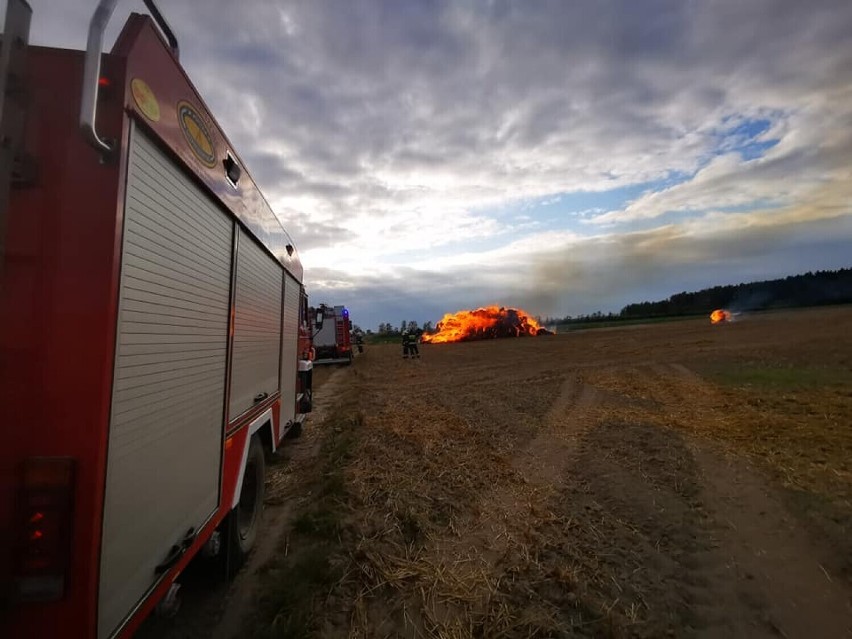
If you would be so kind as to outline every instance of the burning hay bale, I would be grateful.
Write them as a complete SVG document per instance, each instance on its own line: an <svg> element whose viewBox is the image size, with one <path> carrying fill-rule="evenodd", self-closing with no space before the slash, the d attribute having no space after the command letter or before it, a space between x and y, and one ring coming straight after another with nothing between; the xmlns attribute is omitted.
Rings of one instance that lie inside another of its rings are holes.
<svg viewBox="0 0 852 639"><path fill-rule="evenodd" d="M441 343L527 336L534 336L552 334L527 313L519 309L494 306L489 306L472 310L462 310L452 314L447 313L437 325L437 333L422 336L423 343Z"/></svg>
<svg viewBox="0 0 852 639"><path fill-rule="evenodd" d="M712 324L718 324L732 321L733 316L731 312L723 309L715 309L710 315L710 319Z"/></svg>

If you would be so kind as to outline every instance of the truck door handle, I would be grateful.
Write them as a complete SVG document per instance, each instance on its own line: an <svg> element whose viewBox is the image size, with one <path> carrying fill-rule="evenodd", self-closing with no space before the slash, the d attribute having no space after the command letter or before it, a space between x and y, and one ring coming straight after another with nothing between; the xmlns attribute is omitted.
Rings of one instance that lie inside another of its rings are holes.
<svg viewBox="0 0 852 639"><path fill-rule="evenodd" d="M155 574L159 575L167 571L176 564L186 551L190 548L196 537L197 533L194 528L190 528L182 540L178 543L172 546L166 558L159 564L155 568Z"/></svg>
<svg viewBox="0 0 852 639"><path fill-rule="evenodd" d="M255 404L261 402L267 398L269 396L267 392L263 392L258 394L254 396L254 402Z"/></svg>

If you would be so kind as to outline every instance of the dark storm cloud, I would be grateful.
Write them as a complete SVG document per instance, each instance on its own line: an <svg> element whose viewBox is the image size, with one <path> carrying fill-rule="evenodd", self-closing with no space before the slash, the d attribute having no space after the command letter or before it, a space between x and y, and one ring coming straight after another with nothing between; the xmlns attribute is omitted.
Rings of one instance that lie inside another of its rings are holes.
<svg viewBox="0 0 852 639"><path fill-rule="evenodd" d="M645 231L600 237L534 256L528 270L531 294L519 289L518 295L543 313L552 313L562 309L575 313L596 309L617 310L626 303L665 297L676 292L727 283L735 283L768 277L777 277L820 268L849 267L848 241L852 234L852 216L838 216L809 222L792 221L776 225L755 225L697 232L693 229L671 226Z"/></svg>
<svg viewBox="0 0 852 639"><path fill-rule="evenodd" d="M306 274L312 284L309 292L311 303L329 302L346 305L352 313L353 322L364 328L376 328L380 322L389 322L398 326L402 320L414 320L421 324L426 321L436 322L446 313L479 304L474 300L483 299L481 287L469 278L465 279L464 273L449 273L421 271L405 268L400 269L392 276L367 275L354 280L345 269L309 268ZM493 301L497 297L487 298Z"/></svg>
<svg viewBox="0 0 852 639"><path fill-rule="evenodd" d="M310 269L311 295L314 300L340 300L352 309L354 319L366 328L388 321L398 324L401 319L436 322L444 313L491 304L517 306L541 316L588 313L597 310L616 312L629 303L664 298L675 293L721 284L744 282L825 268L849 267L848 238L852 236L852 218L840 217L809 224L793 223L765 230L757 227L697 237L673 228L602 238L522 261L487 267L494 279L483 281L479 267L462 267L445 271L421 271L405 269L395 275L353 278L343 269ZM809 256L816 251L822 256L817 263Z"/></svg>

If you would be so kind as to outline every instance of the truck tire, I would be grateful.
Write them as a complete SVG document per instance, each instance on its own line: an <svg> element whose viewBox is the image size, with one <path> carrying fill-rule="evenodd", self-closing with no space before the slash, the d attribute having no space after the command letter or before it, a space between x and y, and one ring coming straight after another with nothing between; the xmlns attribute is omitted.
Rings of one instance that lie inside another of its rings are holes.
<svg viewBox="0 0 852 639"><path fill-rule="evenodd" d="M262 515L265 492L265 460L263 448L259 436L253 435L250 441L239 501L237 505L228 516L226 558L226 572L229 579L234 577L255 545Z"/></svg>

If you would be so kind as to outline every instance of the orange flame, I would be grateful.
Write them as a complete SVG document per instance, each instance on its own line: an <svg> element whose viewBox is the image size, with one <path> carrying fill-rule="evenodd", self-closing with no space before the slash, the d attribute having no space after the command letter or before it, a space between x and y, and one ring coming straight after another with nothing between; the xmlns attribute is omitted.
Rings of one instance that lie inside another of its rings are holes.
<svg viewBox="0 0 852 639"><path fill-rule="evenodd" d="M462 310L452 314L445 314L436 327L437 333L422 335L422 341L426 343L440 343L532 335L551 334L548 330L540 326L538 322L522 310L495 306L490 306L473 310Z"/></svg>
<svg viewBox="0 0 852 639"><path fill-rule="evenodd" d="M730 321L732 318L732 314L726 310L718 309L713 311L710 315L710 319L712 324L716 324Z"/></svg>

